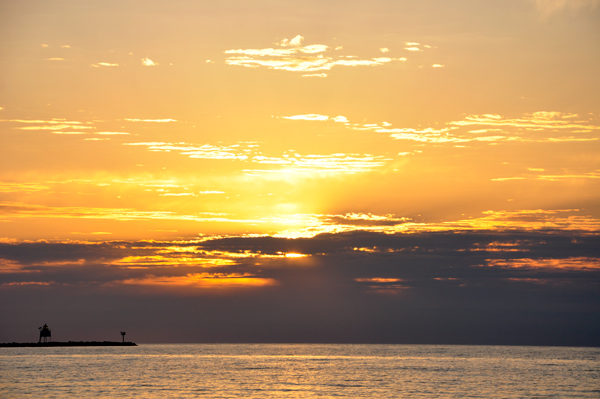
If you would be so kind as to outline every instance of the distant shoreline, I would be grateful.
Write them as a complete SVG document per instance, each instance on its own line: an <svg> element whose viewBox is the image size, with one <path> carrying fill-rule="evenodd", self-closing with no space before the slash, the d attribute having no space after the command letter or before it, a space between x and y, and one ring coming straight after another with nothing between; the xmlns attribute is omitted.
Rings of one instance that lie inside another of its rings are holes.
<svg viewBox="0 0 600 399"><path fill-rule="evenodd" d="M0 343L0 348L5 347L69 347L92 346L137 346L137 344L133 342L129 342L93 341L78 341L69 341L67 342L58 342L36 343L19 343L15 342L11 343Z"/></svg>

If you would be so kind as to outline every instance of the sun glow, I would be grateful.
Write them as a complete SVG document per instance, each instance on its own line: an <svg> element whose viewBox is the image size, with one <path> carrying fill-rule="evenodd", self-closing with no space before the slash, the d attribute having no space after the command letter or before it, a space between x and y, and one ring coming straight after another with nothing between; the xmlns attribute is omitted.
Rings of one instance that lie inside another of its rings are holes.
<svg viewBox="0 0 600 399"><path fill-rule="evenodd" d="M301 258L309 256L310 255L295 253L285 253L285 257L288 258Z"/></svg>

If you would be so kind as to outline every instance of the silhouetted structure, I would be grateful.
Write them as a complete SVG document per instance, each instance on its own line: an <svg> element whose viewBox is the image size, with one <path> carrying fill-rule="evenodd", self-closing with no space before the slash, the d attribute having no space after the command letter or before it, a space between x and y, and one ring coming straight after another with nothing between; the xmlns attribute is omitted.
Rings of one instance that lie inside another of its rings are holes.
<svg viewBox="0 0 600 399"><path fill-rule="evenodd" d="M45 323L43 327L39 327L40 332L39 343L42 343L42 339L44 344L48 342L48 339L49 337L51 342L51 331L47 325Z"/></svg>
<svg viewBox="0 0 600 399"><path fill-rule="evenodd" d="M51 337L51 331L45 323L43 327L39 327L40 333L40 337L38 343L19 343L15 342L9 343L0 343L0 348L5 347L65 347L88 346L137 346L137 344L130 342L126 342L124 340L126 332L122 331L121 334L123 338L122 342L110 341L104 341L100 342L96 341L79 341L57 342L52 342Z"/></svg>

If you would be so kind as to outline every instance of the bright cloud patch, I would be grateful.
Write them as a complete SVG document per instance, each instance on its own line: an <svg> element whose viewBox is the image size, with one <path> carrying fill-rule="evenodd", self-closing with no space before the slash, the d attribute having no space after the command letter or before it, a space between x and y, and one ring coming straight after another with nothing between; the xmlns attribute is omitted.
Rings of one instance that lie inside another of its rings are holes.
<svg viewBox="0 0 600 399"><path fill-rule="evenodd" d="M144 66L155 66L159 64L157 63L148 58L143 58L141 61Z"/></svg>
<svg viewBox="0 0 600 399"><path fill-rule="evenodd" d="M293 46L299 46L304 39L302 36L298 35L292 39L289 40L284 38L280 43L280 46L284 47Z"/></svg>

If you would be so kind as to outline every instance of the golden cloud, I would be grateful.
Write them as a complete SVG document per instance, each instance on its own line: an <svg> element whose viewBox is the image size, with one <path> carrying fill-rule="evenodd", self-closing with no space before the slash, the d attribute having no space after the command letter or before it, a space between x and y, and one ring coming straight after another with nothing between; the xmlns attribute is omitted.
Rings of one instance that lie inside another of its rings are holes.
<svg viewBox="0 0 600 399"><path fill-rule="evenodd" d="M163 277L151 276L141 279L130 279L121 281L122 284L135 285L168 286L198 288L211 288L215 289L224 288L247 288L277 285L276 280L269 278L261 278L249 273L232 273L228 274L224 273L192 273L184 276L167 276Z"/></svg>
<svg viewBox="0 0 600 399"><path fill-rule="evenodd" d="M513 269L515 268L532 269L556 269L579 270L595 270L600 269L600 258L580 257L571 257L563 259L549 258L534 259L528 258L506 259L490 259L486 261L488 267L497 267Z"/></svg>

